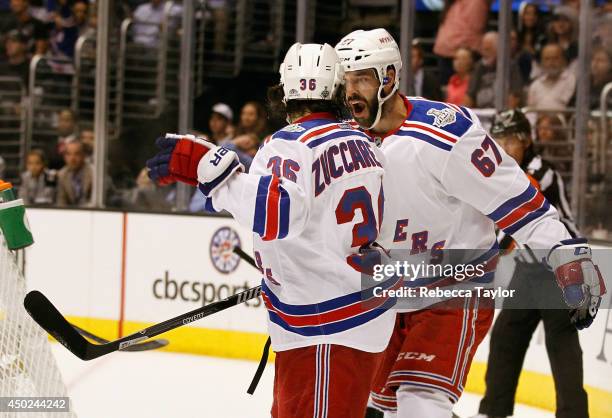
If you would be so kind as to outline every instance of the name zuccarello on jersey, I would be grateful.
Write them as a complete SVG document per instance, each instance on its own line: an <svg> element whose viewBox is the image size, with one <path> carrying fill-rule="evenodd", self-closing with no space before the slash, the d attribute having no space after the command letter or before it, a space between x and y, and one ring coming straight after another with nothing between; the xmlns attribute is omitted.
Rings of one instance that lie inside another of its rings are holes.
<svg viewBox="0 0 612 418"><path fill-rule="evenodd" d="M312 166L312 171L314 175L314 185L315 197L321 193L335 180L346 174L349 174L362 169L374 167L383 167L377 159L368 142L361 140L352 140L352 139L332 145L325 149L321 155L315 161Z"/></svg>

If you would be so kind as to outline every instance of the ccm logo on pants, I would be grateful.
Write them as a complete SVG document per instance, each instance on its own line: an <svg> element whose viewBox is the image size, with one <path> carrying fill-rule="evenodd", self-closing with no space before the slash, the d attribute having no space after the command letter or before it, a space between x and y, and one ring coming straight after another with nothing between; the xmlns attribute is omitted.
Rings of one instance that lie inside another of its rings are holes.
<svg viewBox="0 0 612 418"><path fill-rule="evenodd" d="M421 353L415 352L400 352L397 358L398 361L404 359L417 360L421 360L425 361L430 362L434 360L436 356L432 354Z"/></svg>

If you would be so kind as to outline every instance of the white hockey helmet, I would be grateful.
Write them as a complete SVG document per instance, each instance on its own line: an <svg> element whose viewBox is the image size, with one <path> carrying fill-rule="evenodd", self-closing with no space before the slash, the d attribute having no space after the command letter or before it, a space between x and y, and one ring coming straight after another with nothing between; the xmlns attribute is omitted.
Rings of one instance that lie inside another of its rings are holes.
<svg viewBox="0 0 612 418"><path fill-rule="evenodd" d="M397 43L387 30L381 28L370 30L356 30L347 35L336 45L335 49L340 59L344 71L347 72L373 68L374 69L380 81L380 86L378 90L378 101L379 105L376 117L373 123L368 129L373 128L379 121L381 116L383 103L395 93L399 88L399 79L402 63L400 52ZM384 87L387 83L387 67L393 66L396 73L395 79L392 91L384 97L382 96Z"/></svg>
<svg viewBox="0 0 612 418"><path fill-rule="evenodd" d="M288 51L280 68L280 82L283 86L284 96L283 102L290 100L332 100L337 89L342 83L343 77L342 68L336 52L329 44L307 44L295 43Z"/></svg>

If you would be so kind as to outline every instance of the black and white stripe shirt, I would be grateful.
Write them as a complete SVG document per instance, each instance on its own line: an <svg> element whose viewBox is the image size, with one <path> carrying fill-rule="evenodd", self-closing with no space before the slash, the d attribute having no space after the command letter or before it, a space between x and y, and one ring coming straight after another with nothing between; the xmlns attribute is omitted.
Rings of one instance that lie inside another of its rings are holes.
<svg viewBox="0 0 612 418"><path fill-rule="evenodd" d="M549 202L558 212L560 220L566 227L568 231L574 238L580 236L580 234L574 220L565 190L564 182L561 175L555 169L553 165L530 149L526 153L522 168L539 183L541 192ZM498 241L502 249L511 247L512 239L509 235L508 237L502 230L498 230ZM521 253L517 257L525 262L533 262L536 260L529 260L525 258L525 254Z"/></svg>

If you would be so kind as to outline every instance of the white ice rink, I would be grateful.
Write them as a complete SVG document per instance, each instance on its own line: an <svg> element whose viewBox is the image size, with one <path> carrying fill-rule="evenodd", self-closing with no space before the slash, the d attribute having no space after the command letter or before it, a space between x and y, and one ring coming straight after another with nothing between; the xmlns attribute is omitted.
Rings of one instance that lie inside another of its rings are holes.
<svg viewBox="0 0 612 418"><path fill-rule="evenodd" d="M245 393L257 365L255 362L223 359L219 358L159 352L123 353L114 353L90 362L83 362L57 344L52 345L75 409L80 418L253 418L268 417L272 396L273 367L269 364L253 397ZM454 411L463 418L470 417L476 413L480 396L464 394ZM523 418L553 418L554 414L517 404L514 417Z"/></svg>

